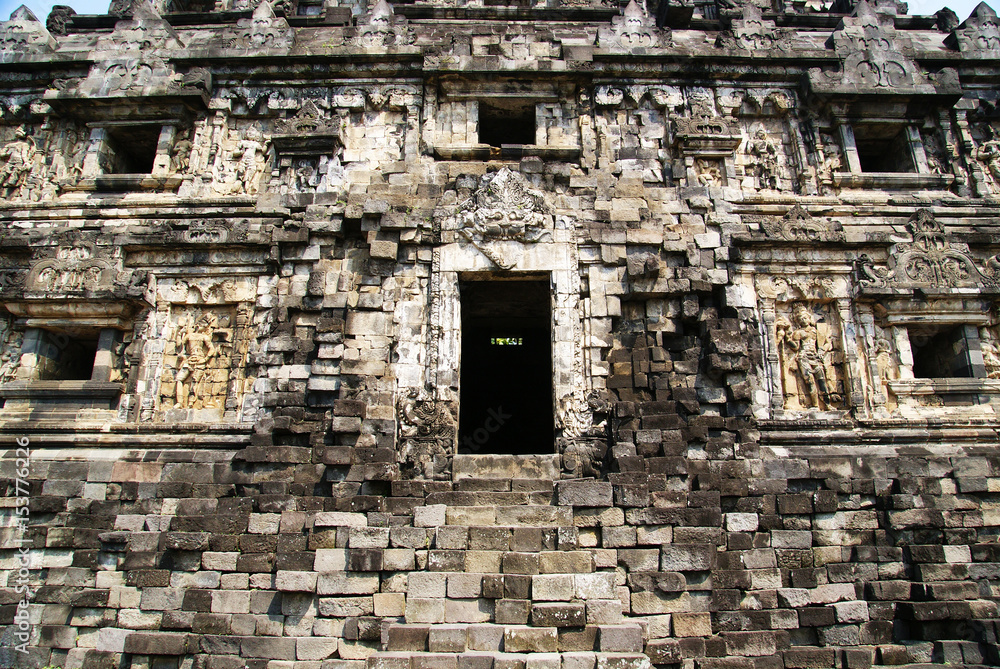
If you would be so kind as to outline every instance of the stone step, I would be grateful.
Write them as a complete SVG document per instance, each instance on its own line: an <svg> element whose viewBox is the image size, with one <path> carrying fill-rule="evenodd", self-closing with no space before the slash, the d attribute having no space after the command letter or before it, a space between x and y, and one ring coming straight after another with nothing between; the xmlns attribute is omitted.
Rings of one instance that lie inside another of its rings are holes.
<svg viewBox="0 0 1000 669"><path fill-rule="evenodd" d="M511 652L555 652L560 651L641 652L643 648L643 635L641 626L632 623L592 625L563 626L557 619L551 625L495 624L390 624L383 641L388 652L412 652L455 653L468 651Z"/></svg>
<svg viewBox="0 0 1000 669"><path fill-rule="evenodd" d="M469 599L483 597L491 599L511 598L516 599L532 599L538 601L565 601L615 598L615 574L611 572L595 572L592 560L576 559L575 552L557 554L575 559L547 561L543 552L537 564L545 573L539 573L483 571L455 571L413 572L408 575L406 592L409 597ZM526 556L531 554L506 553L506 555ZM501 568L513 565L500 561Z"/></svg>
<svg viewBox="0 0 1000 669"><path fill-rule="evenodd" d="M460 653L401 652L379 652L369 656L366 662L367 669L653 669L650 659L642 653L610 653L594 651L517 653L482 651L468 651Z"/></svg>
<svg viewBox="0 0 1000 669"><path fill-rule="evenodd" d="M453 482L452 490L462 492L503 492L552 493L555 488L555 481L532 479L514 479L464 478Z"/></svg>
<svg viewBox="0 0 1000 669"><path fill-rule="evenodd" d="M560 456L555 454L547 455L481 455L460 454L453 456L452 471L453 482L463 479L531 479L543 481L554 481L560 479Z"/></svg>
<svg viewBox="0 0 1000 669"><path fill-rule="evenodd" d="M551 491L520 492L502 491L450 491L429 493L426 497L426 505L445 504L451 506L469 506L476 507L485 506L538 505L543 506L550 505L555 494Z"/></svg>
<svg viewBox="0 0 1000 669"><path fill-rule="evenodd" d="M450 505L445 508L445 522L449 525L459 525L483 527L488 526L521 527L574 527L573 508L538 504L518 504L512 505L478 506L472 505Z"/></svg>

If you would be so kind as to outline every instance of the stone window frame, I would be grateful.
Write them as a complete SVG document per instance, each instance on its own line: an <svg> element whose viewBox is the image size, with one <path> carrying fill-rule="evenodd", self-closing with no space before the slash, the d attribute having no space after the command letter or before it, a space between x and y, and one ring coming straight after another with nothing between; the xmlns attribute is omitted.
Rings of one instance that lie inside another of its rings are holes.
<svg viewBox="0 0 1000 669"><path fill-rule="evenodd" d="M855 131L855 126L862 124L842 119L837 125L836 130L840 143L846 171L834 171L832 175L834 185L839 187L860 188L878 188L898 190L910 189L923 190L944 190L949 188L955 180L955 175L943 173L939 174L933 173L930 169L919 126L915 120L900 120L898 124L907 144L915 171L903 172L864 172L862 168Z"/></svg>
<svg viewBox="0 0 1000 669"><path fill-rule="evenodd" d="M81 178L72 189L85 191L118 192L145 190L176 190L180 185L183 175L171 173L171 152L177 138L190 124L175 119L128 122L97 121L87 124L90 134L81 172ZM160 128L151 170L147 173L106 173L102 168L103 155L112 150L109 134L109 128L133 128L141 126L155 126Z"/></svg>
<svg viewBox="0 0 1000 669"><path fill-rule="evenodd" d="M995 320L985 302L972 298L984 308L978 309L960 297L935 299L929 301L893 300L883 304L886 311L878 321L883 330L888 331L897 354L899 378L887 382L888 388L895 395L900 406L910 409L923 407L934 408L926 400L932 396L942 397L947 406L973 406L992 402L994 397L1000 402L1000 380L988 378L983 356L979 329L995 325ZM910 329L916 326L964 327L973 377L916 378L913 373L914 362L910 339Z"/></svg>
<svg viewBox="0 0 1000 669"><path fill-rule="evenodd" d="M425 119L423 139L427 152L442 160L464 160L517 159L534 156L547 160L572 161L578 160L582 152L582 143L579 131L575 135L573 143L553 144L548 141L548 126L544 120L553 116L557 108L568 110L567 100L572 100L554 86L541 86L517 93L505 92L500 85L482 82L482 87L442 84L439 91L429 86L425 92ZM517 144L495 147L480 142L478 137L479 113L480 102L499 102L514 99L535 106L536 139L534 144ZM466 123L465 142L440 141L442 132L439 123L440 116L439 109L447 104L453 111L456 105L464 105ZM470 141L474 133L476 142Z"/></svg>
<svg viewBox="0 0 1000 669"><path fill-rule="evenodd" d="M24 357L32 354L27 350L34 345L38 345L47 332L72 341L72 334L58 323L51 324L42 319L30 319L20 322L24 332L20 353L21 362L18 366L18 377L11 381L0 385L0 400L4 401L0 411L9 412L31 411L41 405L58 408L79 404L81 408L117 412L118 400L124 391L125 383L111 380L115 354L113 349L120 341L121 327L110 327L106 324L85 324L74 326L77 332L97 333L98 339L90 379L54 379L26 378L20 375L25 368L23 363Z"/></svg>

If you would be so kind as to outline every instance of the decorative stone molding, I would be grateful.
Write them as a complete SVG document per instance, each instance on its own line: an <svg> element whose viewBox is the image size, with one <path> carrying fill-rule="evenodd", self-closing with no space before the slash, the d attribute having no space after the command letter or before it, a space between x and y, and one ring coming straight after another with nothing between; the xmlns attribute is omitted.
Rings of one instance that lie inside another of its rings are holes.
<svg viewBox="0 0 1000 669"><path fill-rule="evenodd" d="M817 242L835 242L844 240L842 225L826 218L818 219L814 217L800 205L794 205L782 218L770 217L762 217L759 224L767 237L774 239L788 241Z"/></svg>
<svg viewBox="0 0 1000 669"><path fill-rule="evenodd" d="M290 118L276 121L271 135L272 143L279 155L295 155L314 156L331 154L340 142L340 130L339 119L330 118L319 109L313 100L306 100L296 114Z"/></svg>
<svg viewBox="0 0 1000 669"><path fill-rule="evenodd" d="M867 255L862 255L857 264L858 278L862 290L883 288L920 289L939 291L965 287L995 288L1000 280L1000 260L995 256L989 260L986 268L981 269L973 258L963 249L952 244L946 239L943 224L938 221L930 210L920 209L912 215L907 224L913 239L912 243L897 244L884 267L876 266Z"/></svg>
<svg viewBox="0 0 1000 669"><path fill-rule="evenodd" d="M455 453L458 428L458 405L452 400L435 400L429 391L414 388L405 389L397 404L397 417L399 432L398 460L401 474L409 478L432 480L450 480L451 475L450 466L452 457Z"/></svg>

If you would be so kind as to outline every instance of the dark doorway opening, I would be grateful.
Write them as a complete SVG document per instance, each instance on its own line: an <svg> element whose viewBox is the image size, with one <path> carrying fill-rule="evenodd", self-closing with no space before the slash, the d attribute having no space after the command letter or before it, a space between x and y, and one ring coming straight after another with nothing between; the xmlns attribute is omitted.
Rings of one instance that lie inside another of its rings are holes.
<svg viewBox="0 0 1000 669"><path fill-rule="evenodd" d="M553 452L553 419L550 291L548 279L522 279L460 281L462 328L459 454L547 454Z"/></svg>

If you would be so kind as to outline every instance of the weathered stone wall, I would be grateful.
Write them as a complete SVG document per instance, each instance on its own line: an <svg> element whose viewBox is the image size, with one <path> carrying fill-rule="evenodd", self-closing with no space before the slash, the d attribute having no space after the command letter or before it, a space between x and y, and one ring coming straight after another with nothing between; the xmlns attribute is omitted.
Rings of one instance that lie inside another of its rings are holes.
<svg viewBox="0 0 1000 669"><path fill-rule="evenodd" d="M674 7L663 29L639 5L459 6L421 2L393 7L323 6L318 18L238 4L183 15L138 3L105 17L74 17L58 9L44 26L22 9L0 25L0 306L0 439L5 444L0 542L0 660L5 666L188 669L639 669L653 665L701 669L865 669L874 664L997 665L1000 459L997 454L998 129L995 123L997 16L984 4L962 25L947 15L909 18L887 4L834 14L803 6ZM551 294L553 452L517 457L459 450L463 279L543 276ZM480 141L487 107L535 119L535 143L493 146Z"/></svg>

